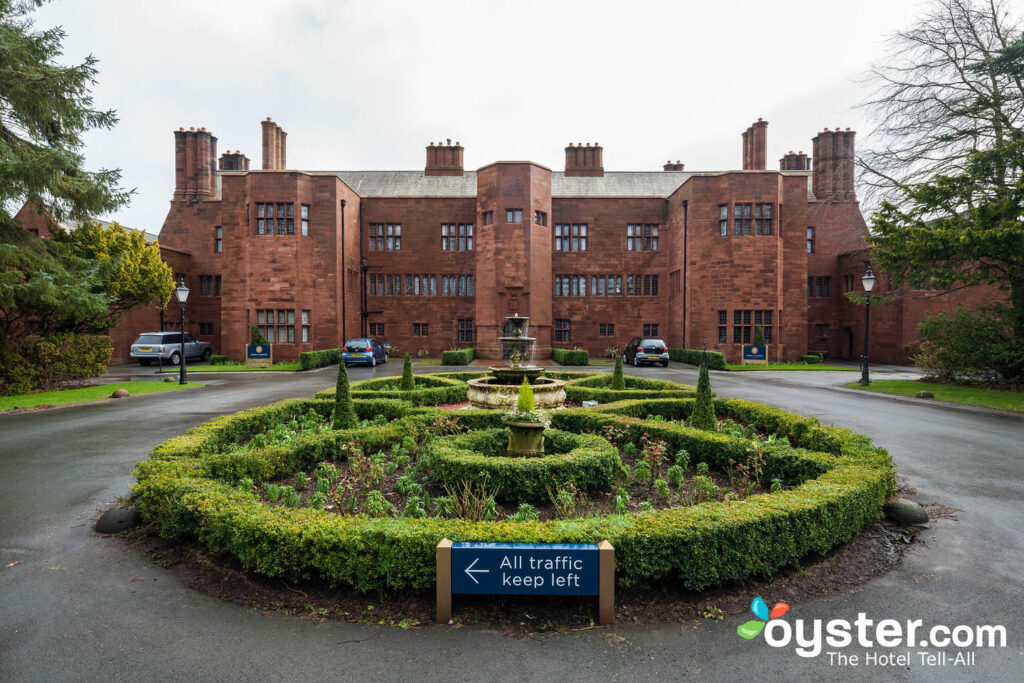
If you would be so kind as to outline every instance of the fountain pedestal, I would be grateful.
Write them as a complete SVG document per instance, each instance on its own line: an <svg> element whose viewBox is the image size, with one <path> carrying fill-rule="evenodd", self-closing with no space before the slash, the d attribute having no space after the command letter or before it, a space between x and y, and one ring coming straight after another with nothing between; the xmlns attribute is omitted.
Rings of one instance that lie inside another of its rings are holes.
<svg viewBox="0 0 1024 683"><path fill-rule="evenodd" d="M510 457L535 457L544 454L544 432L548 425L544 423L532 422L505 421L509 434L507 451Z"/></svg>

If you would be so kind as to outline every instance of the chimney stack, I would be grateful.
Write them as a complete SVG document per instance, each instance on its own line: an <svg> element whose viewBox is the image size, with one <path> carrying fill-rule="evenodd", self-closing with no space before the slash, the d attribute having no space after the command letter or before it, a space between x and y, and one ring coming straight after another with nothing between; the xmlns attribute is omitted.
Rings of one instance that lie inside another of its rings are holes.
<svg viewBox="0 0 1024 683"><path fill-rule="evenodd" d="M789 170L805 171L810 169L810 159L802 150L797 153L790 151L779 160L779 168L784 171Z"/></svg>
<svg viewBox="0 0 1024 683"><path fill-rule="evenodd" d="M565 165L565 177L575 176L586 177L603 177L604 173L603 162L603 148L596 142L592 144L588 142L585 146L582 142L575 146L571 143L565 149L566 158Z"/></svg>
<svg viewBox="0 0 1024 683"><path fill-rule="evenodd" d="M286 168L286 139L287 133L268 116L265 121L261 122L262 128L262 169L267 170L281 170Z"/></svg>
<svg viewBox="0 0 1024 683"><path fill-rule="evenodd" d="M674 164L669 159L663 166L663 171L683 171L685 165L678 160Z"/></svg>
<svg viewBox="0 0 1024 683"><path fill-rule="evenodd" d="M854 144L855 132L847 128L844 132L837 128L832 132L826 128L813 139L813 152L814 161L812 174L813 192L818 200L836 202L857 201L854 186Z"/></svg>
<svg viewBox="0 0 1024 683"><path fill-rule="evenodd" d="M743 141L742 170L766 170L767 127L768 123L759 117L742 135Z"/></svg>
<svg viewBox="0 0 1024 683"><path fill-rule="evenodd" d="M197 130L193 127L186 131L183 127L175 132L175 183L174 200L185 199L192 203L215 196L216 191L217 156L216 149L217 138L203 128Z"/></svg>
<svg viewBox="0 0 1024 683"><path fill-rule="evenodd" d="M439 141L436 146L432 141L426 149L427 154L424 175L429 176L463 176L463 155L464 149L457 140L453 146L450 138L444 145Z"/></svg>
<svg viewBox="0 0 1024 683"><path fill-rule="evenodd" d="M220 170L230 171L249 170L250 161L244 154L237 150L234 152L229 151L221 155L219 165Z"/></svg>

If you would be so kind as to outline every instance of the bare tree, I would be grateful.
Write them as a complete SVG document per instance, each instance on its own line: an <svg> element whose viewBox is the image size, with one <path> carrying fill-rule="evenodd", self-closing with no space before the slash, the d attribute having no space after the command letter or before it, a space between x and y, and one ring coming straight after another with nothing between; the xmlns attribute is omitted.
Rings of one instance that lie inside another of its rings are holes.
<svg viewBox="0 0 1024 683"><path fill-rule="evenodd" d="M1024 86L1020 77L999 66L999 55L1024 37L1020 20L1012 15L1002 0L936 0L917 25L890 38L892 50L886 63L874 66L868 78L877 85L870 101L862 105L876 125L857 161L869 203L885 200L901 204L902 190L938 175L955 175L964 171L972 152L988 150L1021 134L1024 122Z"/></svg>

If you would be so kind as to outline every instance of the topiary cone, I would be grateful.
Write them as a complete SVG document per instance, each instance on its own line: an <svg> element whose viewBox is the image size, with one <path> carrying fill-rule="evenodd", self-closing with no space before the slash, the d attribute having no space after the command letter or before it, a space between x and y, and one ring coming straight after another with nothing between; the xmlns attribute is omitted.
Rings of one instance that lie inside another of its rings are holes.
<svg viewBox="0 0 1024 683"><path fill-rule="evenodd" d="M701 357L699 376L697 388L697 393L694 405L694 409L690 419L690 423L692 427L708 431L717 431L717 420L714 409L713 396L711 389L705 352Z"/></svg>
<svg viewBox="0 0 1024 683"><path fill-rule="evenodd" d="M333 424L333 429L347 429L355 427L358 423L349 389L349 381L345 363L340 363L337 377L335 401Z"/></svg>
<svg viewBox="0 0 1024 683"><path fill-rule="evenodd" d="M403 372L400 386L400 390L405 391L411 391L415 389L415 385L410 354L407 352L404 357Z"/></svg>
<svg viewBox="0 0 1024 683"><path fill-rule="evenodd" d="M517 404L517 410L520 412L533 412L535 409L535 402L532 388L529 383L528 379L524 377L522 385L520 386Z"/></svg>
<svg viewBox="0 0 1024 683"><path fill-rule="evenodd" d="M626 390L623 374L623 369L622 354L618 354L616 357L616 361L610 386L610 389L615 390Z"/></svg>

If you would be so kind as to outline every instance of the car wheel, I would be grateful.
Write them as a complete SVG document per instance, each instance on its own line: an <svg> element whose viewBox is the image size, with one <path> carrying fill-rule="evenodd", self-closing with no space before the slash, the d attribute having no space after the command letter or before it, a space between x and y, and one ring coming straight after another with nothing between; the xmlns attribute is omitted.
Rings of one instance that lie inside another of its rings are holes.
<svg viewBox="0 0 1024 683"><path fill-rule="evenodd" d="M637 355L634 355L633 362L634 367L639 367L640 365Z"/></svg>
<svg viewBox="0 0 1024 683"><path fill-rule="evenodd" d="M203 351L201 358L203 362L208 362L210 358L212 354L212 350L208 348Z"/></svg>
<svg viewBox="0 0 1024 683"><path fill-rule="evenodd" d="M376 356L372 355L371 354L370 364L370 368L375 367L377 363L376 358Z"/></svg>
<svg viewBox="0 0 1024 683"><path fill-rule="evenodd" d="M668 361L662 361L661 363L662 367L668 367Z"/></svg>
<svg viewBox="0 0 1024 683"><path fill-rule="evenodd" d="M139 364L142 366L149 366L151 362L149 359L141 359L143 360L139 360Z"/></svg>
<svg viewBox="0 0 1024 683"><path fill-rule="evenodd" d="M169 365L175 366L179 365L181 360L180 352L174 351L171 355L169 359Z"/></svg>

